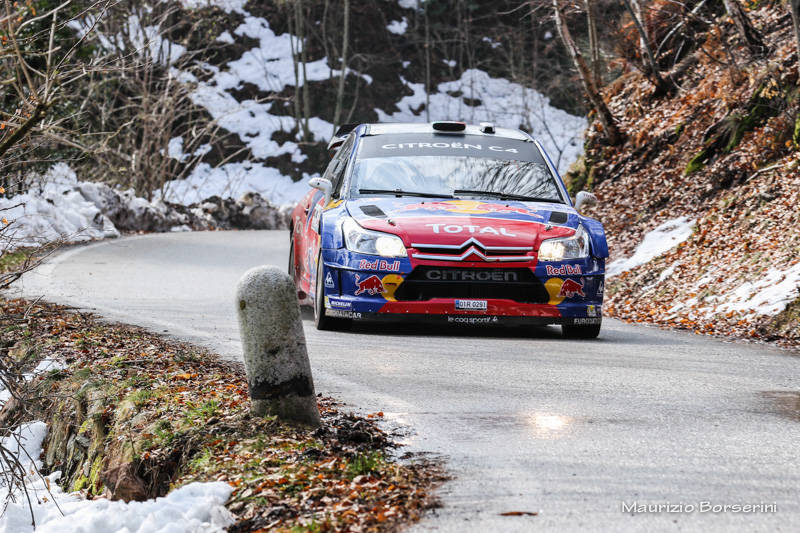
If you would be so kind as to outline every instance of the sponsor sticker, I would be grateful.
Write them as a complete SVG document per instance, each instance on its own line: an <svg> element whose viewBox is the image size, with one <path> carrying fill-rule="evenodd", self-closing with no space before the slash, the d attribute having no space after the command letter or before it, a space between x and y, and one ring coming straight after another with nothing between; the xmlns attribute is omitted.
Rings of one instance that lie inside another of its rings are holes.
<svg viewBox="0 0 800 533"><path fill-rule="evenodd" d="M334 298L329 298L329 296L326 300L327 306L328 308L341 309L351 309L352 305L351 301Z"/></svg>
<svg viewBox="0 0 800 533"><path fill-rule="evenodd" d="M486 300L455 300L455 309L460 310L482 310L484 311L488 309L488 304Z"/></svg>
<svg viewBox="0 0 800 533"><path fill-rule="evenodd" d="M561 287L557 297L564 298L572 298L576 296L586 297L583 289L585 285L581 282L570 279L565 279Z"/></svg>
<svg viewBox="0 0 800 533"><path fill-rule="evenodd" d="M452 201L442 201L426 202L408 205L403 208L405 210L415 211L420 210L425 211L438 212L442 211L463 214L519 214L537 218L543 217L524 206L514 206L503 203L496 203L474 200L454 200Z"/></svg>
<svg viewBox="0 0 800 533"><path fill-rule="evenodd" d="M324 283L326 288L333 288L335 287L334 282L332 275L333 274L329 271L326 275Z"/></svg>
<svg viewBox="0 0 800 533"><path fill-rule="evenodd" d="M490 270L486 269L458 270L446 269L441 270L434 269L424 271L426 279L434 281L477 281L514 282L518 281L518 273L513 271Z"/></svg>
<svg viewBox="0 0 800 533"><path fill-rule="evenodd" d="M597 316L596 308L595 305L589 305L588 304L586 313L588 317L593 317Z"/></svg>
<svg viewBox="0 0 800 533"><path fill-rule="evenodd" d="M565 265L558 266L546 265L546 273L548 276L567 275L582 275L582 270L581 265L569 265L565 264Z"/></svg>
<svg viewBox="0 0 800 533"><path fill-rule="evenodd" d="M363 259L360 260L358 268L361 270L375 270L397 272L400 270L400 261L389 261L377 259L373 261Z"/></svg>
<svg viewBox="0 0 800 533"><path fill-rule="evenodd" d="M480 151L484 150L483 145L457 142L435 142L431 143L419 142L409 142L405 143L390 143L382 145L380 149L387 150L418 149L442 149L465 150L475 150ZM516 154L520 152L517 149L500 146L490 145L486 149L493 152L506 152Z"/></svg>
<svg viewBox="0 0 800 533"><path fill-rule="evenodd" d="M590 318L573 318L573 325L593 325L601 323L601 318Z"/></svg>
<svg viewBox="0 0 800 533"><path fill-rule="evenodd" d="M448 323L467 324L473 325L478 324L494 324L499 322L499 318L496 316L481 316L477 317L463 316L448 316L447 319Z"/></svg>
<svg viewBox="0 0 800 533"><path fill-rule="evenodd" d="M507 228L503 227L496 228L491 226L483 226L472 224L464 225L436 223L429 223L424 226L432 228L434 234L438 234L442 233L453 234L467 233L472 234L483 234L502 235L512 237L518 236L514 233L511 233Z"/></svg>
<svg viewBox="0 0 800 533"><path fill-rule="evenodd" d="M330 317L336 318L355 319L362 319L362 313L350 311L334 309L330 309L326 311L326 315Z"/></svg>
<svg viewBox="0 0 800 533"><path fill-rule="evenodd" d="M355 280L357 288L354 294L357 296L366 293L373 296L384 292L385 290L382 280L378 276L374 275L368 277L362 280L360 275L356 274Z"/></svg>

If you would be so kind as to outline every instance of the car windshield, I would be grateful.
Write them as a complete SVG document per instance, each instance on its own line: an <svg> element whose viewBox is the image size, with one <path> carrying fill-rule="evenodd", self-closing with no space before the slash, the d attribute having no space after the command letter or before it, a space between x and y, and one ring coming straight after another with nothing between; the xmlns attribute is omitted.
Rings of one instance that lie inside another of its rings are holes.
<svg viewBox="0 0 800 533"><path fill-rule="evenodd" d="M413 194L426 193L432 196L477 197L489 197L536 201L563 202L557 183L544 161L525 161L456 155L441 155L437 156L401 156L368 158L357 161L354 167L351 181L353 194L361 196L375 194Z"/></svg>

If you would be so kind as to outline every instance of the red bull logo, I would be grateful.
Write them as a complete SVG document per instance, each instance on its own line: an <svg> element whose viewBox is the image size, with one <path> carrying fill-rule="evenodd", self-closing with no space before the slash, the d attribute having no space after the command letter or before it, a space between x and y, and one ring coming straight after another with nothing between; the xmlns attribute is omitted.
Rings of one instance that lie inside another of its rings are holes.
<svg viewBox="0 0 800 533"><path fill-rule="evenodd" d="M541 216L524 207L517 207L498 203L494 203L474 200L454 200L452 201L438 201L418 203L405 206L402 210L420 210L436 212L441 211L462 214L486 214L501 213L519 214L541 218Z"/></svg>
<svg viewBox="0 0 800 533"><path fill-rule="evenodd" d="M385 290L382 280L378 276L374 275L368 277L362 281L360 279L360 275L357 274L355 278L356 284L358 288L354 294L357 296L366 293L373 296L384 292Z"/></svg>
<svg viewBox="0 0 800 533"><path fill-rule="evenodd" d="M571 279L566 279L563 283L559 292L558 297L563 298L571 298L577 295L585 297L583 290L583 283L579 283Z"/></svg>

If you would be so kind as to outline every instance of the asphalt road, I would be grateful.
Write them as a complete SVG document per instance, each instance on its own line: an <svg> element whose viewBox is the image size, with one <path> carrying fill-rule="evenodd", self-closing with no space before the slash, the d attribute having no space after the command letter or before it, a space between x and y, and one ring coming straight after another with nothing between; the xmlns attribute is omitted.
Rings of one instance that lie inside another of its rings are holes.
<svg viewBox="0 0 800 533"><path fill-rule="evenodd" d="M415 531L726 531L800 531L800 357L762 346L722 342L692 335L606 321L598 341L562 341L556 328L506 330L363 327L351 333L317 332L307 314L305 328L317 391L336 397L367 412L384 411L391 424L405 429L407 450L442 455L455 479L440 489L444 506L418 525ZM233 300L235 282L246 269L261 264L286 265L288 249L287 232L221 232L147 235L69 249L23 280L24 293L95 310L108 318L141 325L205 345L230 358L241 359ZM700 504L776 504L777 512L741 513L699 512ZM695 505L695 512L631 513L622 508L634 503ZM507 511L539 512L537 516L500 516Z"/></svg>

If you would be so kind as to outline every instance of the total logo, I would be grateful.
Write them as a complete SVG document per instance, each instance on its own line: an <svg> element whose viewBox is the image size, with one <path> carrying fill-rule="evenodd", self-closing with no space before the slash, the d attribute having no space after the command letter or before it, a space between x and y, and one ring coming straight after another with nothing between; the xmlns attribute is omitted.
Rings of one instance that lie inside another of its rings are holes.
<svg viewBox="0 0 800 533"><path fill-rule="evenodd" d="M516 234L509 232L505 227L495 228L490 226L468 225L462 225L434 223L429 223L424 226L432 228L434 234L446 233L451 234L467 233L472 234L485 234L502 235L512 237L518 236Z"/></svg>
<svg viewBox="0 0 800 533"><path fill-rule="evenodd" d="M580 265L562 265L559 267L548 265L546 267L546 273L548 276L569 275L582 275L582 269Z"/></svg>

